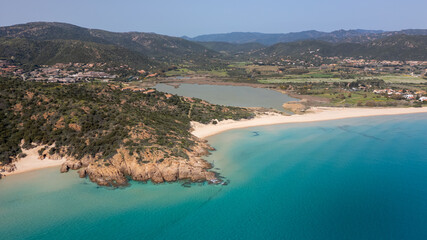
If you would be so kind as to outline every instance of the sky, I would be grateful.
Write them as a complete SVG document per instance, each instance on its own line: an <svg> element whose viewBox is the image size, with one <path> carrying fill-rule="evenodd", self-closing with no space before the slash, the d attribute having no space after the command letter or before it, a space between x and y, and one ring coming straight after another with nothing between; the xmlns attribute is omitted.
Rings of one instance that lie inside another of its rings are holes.
<svg viewBox="0 0 427 240"><path fill-rule="evenodd" d="M50 21L71 23L80 26L118 32L136 31L143 32L152 32L174 36L181 36L186 35L192 37L203 34L237 32L285 33L309 30L332 31L342 29L397 30L405 29L427 28L427 0L359 0L355 1L337 0L322 1L318 0L264 0L260 1L250 0L134 0L74 0L70 1L50 0L0 0L0 26L5 26L36 21Z"/></svg>

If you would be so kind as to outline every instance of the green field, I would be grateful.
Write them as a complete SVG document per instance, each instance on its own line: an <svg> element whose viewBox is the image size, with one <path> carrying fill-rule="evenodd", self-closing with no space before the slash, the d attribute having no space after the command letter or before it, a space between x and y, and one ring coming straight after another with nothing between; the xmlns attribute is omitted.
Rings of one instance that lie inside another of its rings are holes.
<svg viewBox="0 0 427 240"><path fill-rule="evenodd" d="M377 78L383 79L385 82L390 83L427 83L427 79L424 79L420 77L418 77L407 75L382 75L384 76L380 76Z"/></svg>
<svg viewBox="0 0 427 240"><path fill-rule="evenodd" d="M348 104L355 105L360 102L361 102L365 103L369 101L380 102L394 101L394 100L383 96L372 93L366 92L352 92L350 93L347 92L343 93L329 93L319 94L315 96L323 97L331 99L332 103L337 104ZM345 99L341 99L338 95L344 95Z"/></svg>
<svg viewBox="0 0 427 240"><path fill-rule="evenodd" d="M356 79L350 79L330 78L319 78L303 77L299 76L301 77L291 78L278 78L264 79L258 80L258 82L268 84L274 84L298 82L347 82L356 81Z"/></svg>
<svg viewBox="0 0 427 240"><path fill-rule="evenodd" d="M208 75L214 77L228 77L227 71L225 70L211 70L209 71L196 71L196 74L201 75Z"/></svg>
<svg viewBox="0 0 427 240"><path fill-rule="evenodd" d="M257 81L261 83L272 84L288 83L295 82L349 82L356 81L356 78L350 79L346 79L334 78L327 74L316 73L316 74L295 75L291 75L280 78L273 78L261 79ZM408 75L381 75L383 76L371 77L362 77L359 79L369 79L376 78L383 79L387 83L427 83L427 79L425 79Z"/></svg>
<svg viewBox="0 0 427 240"><path fill-rule="evenodd" d="M231 68L238 67L244 67L251 64L251 62L235 62L233 63L228 65L227 67Z"/></svg>
<svg viewBox="0 0 427 240"><path fill-rule="evenodd" d="M168 71L164 74L168 77L184 76L199 75L208 75L214 77L226 77L228 76L226 70L216 70L204 71L202 70L194 71L187 68L179 68L179 69Z"/></svg>
<svg viewBox="0 0 427 240"><path fill-rule="evenodd" d="M166 72L165 75L168 77L179 76L190 75L195 73L195 72L190 70L186 68L180 68L178 69Z"/></svg>

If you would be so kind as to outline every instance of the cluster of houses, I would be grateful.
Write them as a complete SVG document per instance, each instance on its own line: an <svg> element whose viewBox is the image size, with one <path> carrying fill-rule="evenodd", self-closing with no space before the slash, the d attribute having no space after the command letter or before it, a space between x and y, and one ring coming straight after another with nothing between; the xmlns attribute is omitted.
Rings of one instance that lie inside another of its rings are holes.
<svg viewBox="0 0 427 240"><path fill-rule="evenodd" d="M354 68L363 70L364 72L379 73L405 73L410 74L413 76L423 76L427 74L427 61L393 61L381 60L383 61L371 59L370 60L364 59L360 59L346 58L341 61L341 66Z"/></svg>
<svg viewBox="0 0 427 240"><path fill-rule="evenodd" d="M66 64L59 63L52 66L43 66L32 71L21 74L21 76L24 80L35 81L57 82L62 83L73 83L77 82L97 79L105 81L108 81L116 78L116 75L109 74L102 71L94 71L93 69L100 66L93 64L72 63Z"/></svg>
<svg viewBox="0 0 427 240"><path fill-rule="evenodd" d="M321 70L335 70L339 68L349 69L353 72L368 73L387 73L394 74L392 73L408 74L415 76L427 76L427 61L393 61L369 59L344 58L334 57L323 57L319 55L313 55L312 60L302 59L290 59L282 58L277 61L271 62L262 62L256 61L255 64L262 65L267 65L271 64L279 66L288 66L313 67L318 68Z"/></svg>
<svg viewBox="0 0 427 240"><path fill-rule="evenodd" d="M13 75L19 74L18 75L23 73L23 70L21 69L17 66L7 60L0 60L0 76L4 76Z"/></svg>
<svg viewBox="0 0 427 240"><path fill-rule="evenodd" d="M423 91L419 91L415 92L407 90L403 90L383 89L377 89L372 92L376 94L381 94L391 96L400 96L405 99L408 100L418 100L422 102L427 102L427 98L426 96L427 92Z"/></svg>
<svg viewBox="0 0 427 240"><path fill-rule="evenodd" d="M65 83L72 83L84 81L99 80L106 82L118 78L120 76L129 80L139 80L143 78L155 77L159 74L156 73L151 73L144 70L135 70L126 65L112 67L107 66L106 63L58 63L52 66L44 65L38 67L31 70L23 70L21 66L16 65L10 60L0 60L0 76L13 76L21 78L28 81L52 82Z"/></svg>

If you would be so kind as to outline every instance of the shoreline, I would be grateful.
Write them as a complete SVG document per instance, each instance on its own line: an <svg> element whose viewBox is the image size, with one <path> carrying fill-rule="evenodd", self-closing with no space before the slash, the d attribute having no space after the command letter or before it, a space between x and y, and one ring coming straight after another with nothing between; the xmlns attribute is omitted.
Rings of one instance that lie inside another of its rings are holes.
<svg viewBox="0 0 427 240"><path fill-rule="evenodd" d="M193 130L191 133L197 137L203 139L229 130L261 126L295 123L313 122L335 120L350 118L354 118L376 116L397 115L421 113L427 113L427 107L419 108L345 108L323 107L318 107L314 108L311 108L306 114L286 116L272 112L247 120L226 120L219 122L216 124L203 124L196 122L191 122ZM16 170L12 172L6 172L0 173L5 177L22 173L48 168L61 166L67 159L63 158L58 160L49 159L39 160L38 150L43 147L41 146L35 148L23 151L27 156L15 162Z"/></svg>
<svg viewBox="0 0 427 240"><path fill-rule="evenodd" d="M27 150L23 150L23 151L27 156L18 160L18 161L14 162L15 166L16 166L16 170L11 172L5 172L1 173L4 177L32 171L42 169L53 167L59 167L67 160L64 158L58 160L48 159L48 158L41 160L39 159L38 150L42 148L44 146L39 146L32 149Z"/></svg>
<svg viewBox="0 0 427 240"><path fill-rule="evenodd" d="M202 139L230 130L260 126L294 123L299 123L324 121L354 118L376 116L397 115L421 113L427 113L427 107L419 108L347 108L325 107L316 107L314 108L310 108L305 114L299 115L284 116L276 113L270 113L266 115L258 116L252 119L235 121L236 120L226 120L219 122L216 124L203 124L195 122L191 123L193 129L192 134Z"/></svg>

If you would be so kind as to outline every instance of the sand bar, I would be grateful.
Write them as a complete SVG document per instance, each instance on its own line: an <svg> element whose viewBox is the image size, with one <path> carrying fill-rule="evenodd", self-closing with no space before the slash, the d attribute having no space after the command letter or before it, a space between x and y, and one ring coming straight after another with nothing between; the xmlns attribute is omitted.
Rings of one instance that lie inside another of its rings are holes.
<svg viewBox="0 0 427 240"><path fill-rule="evenodd" d="M305 114L301 115L284 116L279 114L273 113L266 115L258 116L253 119L247 120L241 120L237 121L233 120L227 120L219 122L216 124L203 124L195 122L192 122L193 129L192 134L200 138L204 138L229 130L234 129L268 125L292 123L298 123L333 120L351 118L388 115L410 114L417 113L427 113L427 107L419 108L343 108L321 107L309 109L311 110Z"/></svg>
<svg viewBox="0 0 427 240"><path fill-rule="evenodd" d="M2 175L7 176L31 171L45 168L49 167L53 167L62 165L66 160L65 158L57 160L49 159L48 158L41 160L39 158L38 150L42 148L42 146L40 146L35 148L27 150L23 150L23 151L27 156L18 160L18 161L14 163L16 166L16 170L12 172L8 173L7 172L3 173L2 174Z"/></svg>

